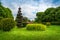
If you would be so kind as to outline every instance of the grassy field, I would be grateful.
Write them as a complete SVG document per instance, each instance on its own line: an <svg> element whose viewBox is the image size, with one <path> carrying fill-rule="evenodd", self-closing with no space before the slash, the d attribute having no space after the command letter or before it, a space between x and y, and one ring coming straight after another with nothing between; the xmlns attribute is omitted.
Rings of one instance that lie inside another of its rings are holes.
<svg viewBox="0 0 60 40"><path fill-rule="evenodd" d="M24 28L19 28L21 29L15 28L11 30L12 31L6 32L0 31L0 40L60 40L60 26L53 25L51 26L49 27L51 28L47 28L46 31L29 31Z"/></svg>

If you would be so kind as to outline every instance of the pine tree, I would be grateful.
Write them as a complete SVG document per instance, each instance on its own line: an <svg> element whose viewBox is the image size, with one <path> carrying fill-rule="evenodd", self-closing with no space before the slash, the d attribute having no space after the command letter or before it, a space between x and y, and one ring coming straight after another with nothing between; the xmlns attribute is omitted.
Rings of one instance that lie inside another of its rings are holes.
<svg viewBox="0 0 60 40"><path fill-rule="evenodd" d="M22 20L23 22L23 17L21 12L21 8L19 7L18 9L18 13L16 18L17 26L18 27L22 27L23 25Z"/></svg>

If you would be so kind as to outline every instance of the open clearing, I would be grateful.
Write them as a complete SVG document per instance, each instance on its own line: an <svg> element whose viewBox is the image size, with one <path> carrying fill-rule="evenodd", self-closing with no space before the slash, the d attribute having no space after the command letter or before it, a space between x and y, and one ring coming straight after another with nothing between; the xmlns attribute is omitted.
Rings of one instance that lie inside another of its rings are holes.
<svg viewBox="0 0 60 40"><path fill-rule="evenodd" d="M27 28L21 28L19 29L20 28L15 28L8 32L6 32L0 31L0 40L60 40L60 26L58 25L51 25L50 27L45 30L47 31L29 31L25 29Z"/></svg>

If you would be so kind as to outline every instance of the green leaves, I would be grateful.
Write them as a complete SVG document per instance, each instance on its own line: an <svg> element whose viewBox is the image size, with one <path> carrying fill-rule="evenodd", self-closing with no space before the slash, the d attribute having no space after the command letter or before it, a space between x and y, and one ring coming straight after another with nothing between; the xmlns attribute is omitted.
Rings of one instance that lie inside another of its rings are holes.
<svg viewBox="0 0 60 40"><path fill-rule="evenodd" d="M0 29L4 31L9 31L16 26L16 25L15 21L11 18L5 18L1 20L0 23Z"/></svg>
<svg viewBox="0 0 60 40"><path fill-rule="evenodd" d="M11 10L8 8L6 8L1 5L0 6L0 17L7 18L13 18L13 16Z"/></svg>
<svg viewBox="0 0 60 40"><path fill-rule="evenodd" d="M57 8L49 8L44 11L46 12L37 12L36 16L37 16L35 19L35 21L39 23L44 22L60 22L60 7L55 7Z"/></svg>
<svg viewBox="0 0 60 40"><path fill-rule="evenodd" d="M38 30L42 31L45 31L46 29L46 25L40 24L28 24L26 27L27 30L35 30L40 31Z"/></svg>

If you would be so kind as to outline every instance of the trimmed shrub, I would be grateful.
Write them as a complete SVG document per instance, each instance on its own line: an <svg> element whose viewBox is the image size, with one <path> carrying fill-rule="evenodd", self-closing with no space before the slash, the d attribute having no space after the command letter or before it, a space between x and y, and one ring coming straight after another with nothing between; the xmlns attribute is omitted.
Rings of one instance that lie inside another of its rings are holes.
<svg viewBox="0 0 60 40"><path fill-rule="evenodd" d="M35 30L39 31L39 30L43 31L46 30L46 25L40 24L27 24L26 29L29 30Z"/></svg>
<svg viewBox="0 0 60 40"><path fill-rule="evenodd" d="M13 19L9 18L5 18L1 20L0 25L0 29L4 31L10 31L14 26L15 28L15 21Z"/></svg>

